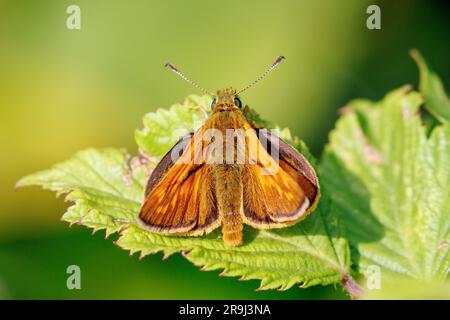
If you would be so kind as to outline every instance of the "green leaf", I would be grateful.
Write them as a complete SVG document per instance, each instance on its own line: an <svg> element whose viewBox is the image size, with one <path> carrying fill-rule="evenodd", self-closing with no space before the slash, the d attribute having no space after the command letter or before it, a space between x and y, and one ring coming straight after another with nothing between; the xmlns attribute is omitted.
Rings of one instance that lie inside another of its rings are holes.
<svg viewBox="0 0 450 320"><path fill-rule="evenodd" d="M136 142L142 152L153 157L160 158L169 151L174 144L187 134L194 131L199 128L207 117L212 99L208 95L202 96L191 95L185 99L183 103L173 105L168 109L159 109L155 112L150 112L143 117L144 129L136 130L135 135Z"/></svg>
<svg viewBox="0 0 450 320"><path fill-rule="evenodd" d="M438 75L430 69L427 63L418 50L411 50L410 54L416 62L419 68L420 74L420 90L425 99L425 105L428 111L436 117L439 121L444 122L450 121L450 101L446 93L442 83Z"/></svg>
<svg viewBox="0 0 450 320"><path fill-rule="evenodd" d="M17 183L16 187L33 186L40 186L46 189L54 191L59 195L66 194L65 200L76 203L69 208L61 219L72 224L81 224L94 229L94 231L105 229L107 236L120 230L126 224L120 220L134 220L136 213L140 208L140 203L142 196L143 184L146 173L146 169L142 166L135 166L133 170L129 167L129 156L124 150L110 149L99 150L89 149L77 153L72 159L56 165L52 169L35 173L22 179Z"/></svg>
<svg viewBox="0 0 450 320"><path fill-rule="evenodd" d="M246 226L244 233L244 245L234 248L225 247L219 230L203 237L188 237L166 236L148 232L142 229L135 223L143 198L144 185L150 172L143 156L131 159L124 151L115 149L97 150L91 149L78 153L75 157L48 170L26 177L19 182L18 186L37 185L61 193L67 193L66 199L75 203L62 218L71 223L77 223L96 229L106 229L107 235L121 230L117 245L132 252L140 252L141 257L161 251L167 256L176 252L182 252L187 259L206 270L223 269L222 275L237 276L243 279L261 279L260 289L287 289L298 283L305 287L320 284L325 285L339 282L349 277L350 265L349 247L342 228L329 200L325 194L314 212L303 221L291 227L277 230L259 231ZM178 140L168 134L171 129L180 127L188 131L193 130L199 125L197 121L206 115L208 99L204 97L190 96L183 104L173 106L167 111L160 110L146 115L144 119L144 129L137 132L136 136L140 149L149 155L159 158ZM312 158L305 145L297 139L292 137L289 130L279 130L284 139L294 143L307 157Z"/></svg>
<svg viewBox="0 0 450 320"><path fill-rule="evenodd" d="M434 279L445 280L449 272L450 190L450 123L436 127L428 139L417 110L423 101L418 92L410 92L407 86L389 94L380 102L358 100L349 104L344 115L338 121L335 128L330 135L330 141L322 161L322 184L328 191L344 220L353 249L353 257L363 274L371 264L381 267L383 280L395 277L409 277L425 280Z"/></svg>

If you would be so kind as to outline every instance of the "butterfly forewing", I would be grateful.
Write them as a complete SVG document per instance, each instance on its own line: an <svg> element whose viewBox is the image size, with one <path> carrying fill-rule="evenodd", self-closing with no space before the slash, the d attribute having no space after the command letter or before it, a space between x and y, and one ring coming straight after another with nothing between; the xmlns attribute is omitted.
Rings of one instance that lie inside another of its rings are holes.
<svg viewBox="0 0 450 320"><path fill-rule="evenodd" d="M202 129L200 129L187 140L187 146L178 160L174 162L172 151L177 145L165 156L155 169L149 181L146 192L146 198L139 215L139 221L146 229L154 232L180 234L198 235L206 233L219 226L219 216L217 211L214 190L214 184L212 179L211 168L202 162L202 147L194 144L201 142ZM182 140L177 144L186 144L186 138Z"/></svg>

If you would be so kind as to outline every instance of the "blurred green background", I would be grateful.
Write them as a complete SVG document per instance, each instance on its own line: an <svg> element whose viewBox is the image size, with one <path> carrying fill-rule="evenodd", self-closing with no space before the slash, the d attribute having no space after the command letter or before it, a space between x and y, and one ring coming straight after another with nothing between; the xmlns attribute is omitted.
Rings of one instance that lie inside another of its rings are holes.
<svg viewBox="0 0 450 320"><path fill-rule="evenodd" d="M0 299L57 298L179 298L294 299L347 298L339 287L293 288L286 292L255 292L258 281L240 282L236 279L217 277L218 272L201 272L177 254L163 262L160 255L147 257L141 261L118 248L100 232L94 236L82 227L69 228L58 220L67 206L52 193L30 188L13 192L14 183L22 176L50 166L87 147L125 147L134 152L136 148L133 137L134 130L140 126L143 114L179 101L188 94L198 92L163 68L164 62L174 62L193 79L210 90L231 86L239 88L256 78L280 53L288 59L265 80L244 94L242 100L258 111L264 118L290 128L310 146L314 154L319 156L337 116L337 109L354 97L381 98L387 91L406 83L417 83L418 73L407 52L411 48L418 48L437 70L448 88L450 73L450 6L443 1L262 1L173 1L78 0L66 1L0 0L0 140L2 148L0 156ZM66 267L72 264L80 265L82 274L82 291L66 289ZM382 30L368 30L366 9L371 3L381 6ZM81 30L68 30L66 9L72 3L81 7Z"/></svg>

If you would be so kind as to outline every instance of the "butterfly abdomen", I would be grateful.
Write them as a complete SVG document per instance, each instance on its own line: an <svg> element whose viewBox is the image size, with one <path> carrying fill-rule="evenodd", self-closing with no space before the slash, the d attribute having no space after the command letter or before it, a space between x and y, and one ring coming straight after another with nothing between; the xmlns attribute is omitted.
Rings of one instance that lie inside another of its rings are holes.
<svg viewBox="0 0 450 320"><path fill-rule="evenodd" d="M243 220L241 212L242 210L242 196L243 192L242 181L242 165L232 164L217 164L213 166L218 211L221 218L222 224L221 224L224 243L229 246L236 246L242 244L243 238Z"/></svg>

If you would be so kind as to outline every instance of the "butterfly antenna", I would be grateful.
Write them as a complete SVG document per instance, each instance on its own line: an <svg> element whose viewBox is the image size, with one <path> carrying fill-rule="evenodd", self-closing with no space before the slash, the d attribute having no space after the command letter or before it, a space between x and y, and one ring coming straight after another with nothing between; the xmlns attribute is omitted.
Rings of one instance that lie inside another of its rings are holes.
<svg viewBox="0 0 450 320"><path fill-rule="evenodd" d="M277 58L268 69L255 80L251 83L241 90L236 93L239 94L247 90L253 86L268 75L272 70L276 68L283 59L285 59L285 57L281 55L277 57Z"/></svg>
<svg viewBox="0 0 450 320"><path fill-rule="evenodd" d="M175 73L187 82L204 93L212 96L212 94L208 91L193 81L188 78L174 65L170 63L167 63L165 66Z"/></svg>

